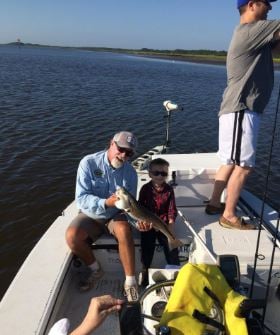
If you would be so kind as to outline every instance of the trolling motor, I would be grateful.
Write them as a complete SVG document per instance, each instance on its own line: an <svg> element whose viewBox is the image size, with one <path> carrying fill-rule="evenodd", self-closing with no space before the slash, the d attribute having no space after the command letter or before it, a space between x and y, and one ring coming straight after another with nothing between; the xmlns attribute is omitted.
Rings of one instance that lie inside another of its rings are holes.
<svg viewBox="0 0 280 335"><path fill-rule="evenodd" d="M178 111L182 111L183 109L183 107L181 107L174 103L169 100L167 100L163 102L163 106L164 106L167 113L165 116L167 118L166 129L166 138L164 148L165 153L168 149L170 145L169 134L170 120L171 116L171 112Z"/></svg>

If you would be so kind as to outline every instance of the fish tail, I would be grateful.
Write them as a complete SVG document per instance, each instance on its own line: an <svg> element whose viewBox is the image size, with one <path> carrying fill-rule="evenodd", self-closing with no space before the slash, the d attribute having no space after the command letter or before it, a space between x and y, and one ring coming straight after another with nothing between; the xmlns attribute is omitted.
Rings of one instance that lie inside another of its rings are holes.
<svg viewBox="0 0 280 335"><path fill-rule="evenodd" d="M172 250L179 247L183 245L183 241L182 243L179 239L169 239L168 242L169 246L169 250Z"/></svg>

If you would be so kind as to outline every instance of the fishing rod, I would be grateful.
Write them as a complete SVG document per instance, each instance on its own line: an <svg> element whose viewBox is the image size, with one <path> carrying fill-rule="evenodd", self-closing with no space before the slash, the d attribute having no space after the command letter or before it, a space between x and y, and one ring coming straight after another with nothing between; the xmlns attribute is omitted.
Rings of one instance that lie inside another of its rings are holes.
<svg viewBox="0 0 280 335"><path fill-rule="evenodd" d="M265 316L267 307L267 303L269 295L269 293L272 295L277 292L270 292L270 291L275 289L275 287L271 287L272 270L273 266L277 239L279 226L280 218L280 208L278 211L278 216L275 233L273 237L274 240L272 253L269 271L267 284L265 300L266 303L265 304L262 316L262 322L264 323ZM279 275L280 273L279 272L274 274L276 279L276 281L279 277L276 276L277 273ZM279 282L276 283L279 285Z"/></svg>
<svg viewBox="0 0 280 335"><path fill-rule="evenodd" d="M183 219L183 221L186 225L193 235L199 242L206 251L214 263L216 264L218 263L217 259L211 252L208 248L204 241L203 240L199 235L192 227L192 225L191 220L190 220L186 217L185 216L179 209L178 212L179 216Z"/></svg>
<svg viewBox="0 0 280 335"><path fill-rule="evenodd" d="M262 204L261 211L258 228L258 232L256 248L255 254L253 271L251 284L250 291L250 298L252 298L253 294L255 278L257 262L259 255L260 237L262 228L264 213L265 204L267 197L269 179L270 175L270 171L272 159L272 155L274 144L276 129L280 99L280 84L279 87L277 100L276 109L273 127L271 143L267 168L266 178ZM273 247L274 248L276 247L277 239L278 232L279 222L278 222L276 230L276 237L274 238ZM270 264L269 276L271 277L272 267L273 267L273 263ZM267 286L270 282L271 278L268 277L268 279ZM263 314L263 318L264 320L264 316Z"/></svg>

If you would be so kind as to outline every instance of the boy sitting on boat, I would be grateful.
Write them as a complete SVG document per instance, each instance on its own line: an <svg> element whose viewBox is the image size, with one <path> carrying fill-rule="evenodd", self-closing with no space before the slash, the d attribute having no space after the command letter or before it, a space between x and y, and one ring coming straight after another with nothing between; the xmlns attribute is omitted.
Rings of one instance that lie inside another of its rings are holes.
<svg viewBox="0 0 280 335"><path fill-rule="evenodd" d="M169 163L165 160L161 158L158 158L151 161L149 167L149 175L151 179L149 182L142 186L139 196L139 203L161 218L163 222L165 222L172 234L177 213L177 210L175 201L175 197L173 189L166 181L168 175ZM157 239L159 243L163 248L167 264L174 265L180 265L178 254L178 248L171 250L169 249L168 240L165 234L164 234L159 230L152 229L141 233L141 256L143 267L141 284L145 287L148 283L148 269L151 265L154 253L156 240Z"/></svg>

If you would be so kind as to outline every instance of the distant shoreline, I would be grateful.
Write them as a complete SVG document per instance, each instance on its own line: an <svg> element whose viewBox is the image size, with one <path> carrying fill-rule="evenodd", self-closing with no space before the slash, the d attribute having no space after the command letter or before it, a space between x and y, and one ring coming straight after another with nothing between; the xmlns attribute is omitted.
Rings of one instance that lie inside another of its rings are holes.
<svg viewBox="0 0 280 335"><path fill-rule="evenodd" d="M67 49L72 49L92 51L101 52L109 52L118 53L136 56L143 57L158 59L162 59L178 61L182 61L207 64L226 65L226 60L225 51L203 50L167 50L163 51L150 49L121 49L117 48L95 47L71 47L56 46L36 44L26 43L14 42L2 45L3 46L28 47L51 47ZM220 53L224 53L224 55L216 55Z"/></svg>
<svg viewBox="0 0 280 335"><path fill-rule="evenodd" d="M146 53L148 54L142 53L127 53L128 55L132 55L140 57L144 57L158 59L162 59L178 61L183 61L188 62L205 64L214 65L226 65L226 59L221 57L220 58L213 58L210 56L190 55L185 56L181 55L158 55L152 54Z"/></svg>
<svg viewBox="0 0 280 335"><path fill-rule="evenodd" d="M147 53L148 54L135 52L133 53L127 52L125 54L143 57L158 59L163 59L170 60L187 62L204 64L213 65L226 66L226 57L224 56L219 56L221 57L209 55L162 55L156 54L158 55ZM278 57L277 59L273 59L274 63L274 69L278 71L280 70L280 61Z"/></svg>
<svg viewBox="0 0 280 335"><path fill-rule="evenodd" d="M133 49L124 49L101 47L75 47L43 45L38 44L24 43L13 42L6 44L0 44L0 46L5 46L36 47L50 47L68 49L84 50L98 52L110 52L123 54L135 56L140 57L144 57L156 59L162 59L174 61L179 61L195 63L214 65L226 66L226 51L204 50L177 50L171 51L167 50L163 51L150 49L143 49L139 50ZM279 55L275 55L273 59L274 64L274 68L279 71L280 69L280 59Z"/></svg>
<svg viewBox="0 0 280 335"><path fill-rule="evenodd" d="M187 62L204 64L226 66L226 56L201 55L165 55L146 53L128 52L125 54L132 55L141 57L145 57L157 59L162 59ZM274 63L274 69L278 71L280 70L280 60L278 57L273 59Z"/></svg>

